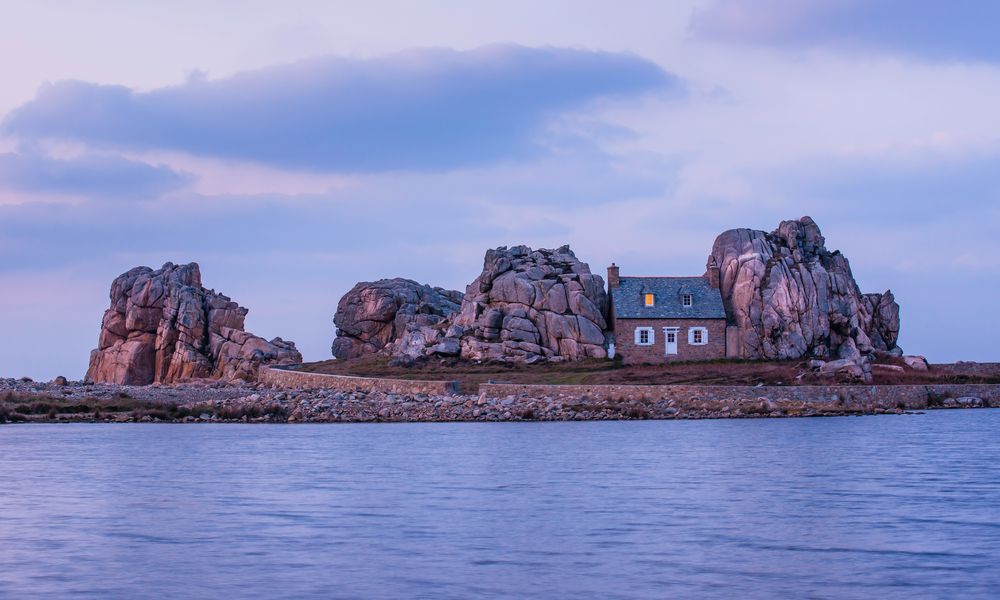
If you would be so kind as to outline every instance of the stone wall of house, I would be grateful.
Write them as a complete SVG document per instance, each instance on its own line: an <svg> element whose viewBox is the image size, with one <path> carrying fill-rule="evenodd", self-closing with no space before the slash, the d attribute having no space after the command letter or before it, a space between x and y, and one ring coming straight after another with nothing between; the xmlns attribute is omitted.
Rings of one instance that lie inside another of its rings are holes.
<svg viewBox="0 0 1000 600"><path fill-rule="evenodd" d="M257 382L281 388L304 389L321 389L348 392L356 391L401 394L453 395L459 389L456 381L411 380L346 376L297 371L290 368L275 368L264 366L259 369Z"/></svg>
<svg viewBox="0 0 1000 600"><path fill-rule="evenodd" d="M624 364L659 363L681 361L688 361L722 359L726 357L726 322L722 319L615 319L615 353L622 356ZM679 327L678 338L678 354L669 356L665 355L665 335L662 327ZM704 345L689 345L688 329L692 327L704 327L708 329L708 343ZM654 341L652 345L642 346L635 344L635 330L639 327L653 327Z"/></svg>
<svg viewBox="0 0 1000 600"><path fill-rule="evenodd" d="M851 386L840 385L822 386L757 386L661 385L551 385L486 383L479 386L481 395L490 398L534 398L551 397L638 402L650 404L667 403L680 407L701 407L707 410L718 411L741 403L762 401L779 408L793 405L840 410L850 406L861 412L870 412L875 409L898 409L917 410L937 406L948 406L962 398L979 398L987 406L1000 407L1000 384L984 384L890 385L886 386L865 385Z"/></svg>

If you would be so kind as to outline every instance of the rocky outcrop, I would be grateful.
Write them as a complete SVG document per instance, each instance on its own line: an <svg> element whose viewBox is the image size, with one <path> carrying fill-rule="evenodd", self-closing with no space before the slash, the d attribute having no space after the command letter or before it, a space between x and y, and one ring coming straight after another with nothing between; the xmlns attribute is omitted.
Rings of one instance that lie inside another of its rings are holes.
<svg viewBox="0 0 1000 600"><path fill-rule="evenodd" d="M739 329L742 357L753 359L792 359L808 356L850 361L863 367L863 357L878 351L902 355L896 344L899 332L899 307L890 291L880 294L862 294L852 274L848 260L838 251L827 251L820 229L810 217L804 217L796 221L785 221L772 233L747 229L736 229L724 232L716 239L709 261L720 268L720 286L728 317Z"/></svg>
<svg viewBox="0 0 1000 600"><path fill-rule="evenodd" d="M553 250L516 246L511 248L501 247L486 252L482 273L468 286L459 312L433 326L410 326L404 335L390 350L398 358L417 358L434 355L455 356L474 361L532 362L570 360L606 357L605 341L607 298L602 277L591 273L588 264L579 261L567 245Z"/></svg>
<svg viewBox="0 0 1000 600"><path fill-rule="evenodd" d="M339 359L351 359L375 353L400 339L409 328L433 327L459 309L462 299L461 292L436 288L407 279L396 278L357 283L340 301L333 321L337 329L337 336L332 345L332 354Z"/></svg>
<svg viewBox="0 0 1000 600"><path fill-rule="evenodd" d="M198 264L175 265L169 262L156 272L148 267L137 267L117 277L112 284L110 293L111 307L104 313L98 348L92 351L86 380L91 382L142 385L154 383L169 383L198 378L217 378L227 380L252 380L260 364L298 363L302 359L294 344L278 338L268 341L244 331L244 321L248 311L223 294L202 287L200 270Z"/></svg>
<svg viewBox="0 0 1000 600"><path fill-rule="evenodd" d="M914 370L921 371L926 371L930 369L926 358L919 355L910 355L908 356L902 356L902 360L907 367Z"/></svg>

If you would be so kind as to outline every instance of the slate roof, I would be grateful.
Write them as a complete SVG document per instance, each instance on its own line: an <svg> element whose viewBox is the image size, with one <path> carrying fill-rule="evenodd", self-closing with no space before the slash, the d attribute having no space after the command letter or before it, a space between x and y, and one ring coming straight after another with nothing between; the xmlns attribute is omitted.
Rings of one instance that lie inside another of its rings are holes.
<svg viewBox="0 0 1000 600"><path fill-rule="evenodd" d="M622 319L637 318L685 318L722 319L726 318L720 291L711 287L706 277L620 277L620 286L611 291L616 318ZM644 306L644 297L645 293L653 293L655 306L650 307ZM683 294L691 294L693 302L691 307L683 307L681 298Z"/></svg>

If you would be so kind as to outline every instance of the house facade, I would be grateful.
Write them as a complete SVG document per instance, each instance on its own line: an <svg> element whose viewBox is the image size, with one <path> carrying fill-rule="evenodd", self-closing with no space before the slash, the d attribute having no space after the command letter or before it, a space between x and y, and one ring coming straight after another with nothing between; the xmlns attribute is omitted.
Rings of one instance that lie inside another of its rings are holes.
<svg viewBox="0 0 1000 600"><path fill-rule="evenodd" d="M612 264L608 269L608 291L610 303L610 320L614 341L614 355L620 355L626 364L660 363L722 359L727 357L727 337L735 332L727 326L727 317L719 287L719 269L712 261L704 275L691 277L621 277L619 266Z"/></svg>

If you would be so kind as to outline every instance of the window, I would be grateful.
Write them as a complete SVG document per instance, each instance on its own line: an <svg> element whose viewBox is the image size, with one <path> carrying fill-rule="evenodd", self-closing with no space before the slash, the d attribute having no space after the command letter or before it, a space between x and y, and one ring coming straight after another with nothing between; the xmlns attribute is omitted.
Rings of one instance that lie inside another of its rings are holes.
<svg viewBox="0 0 1000 600"><path fill-rule="evenodd" d="M649 307L654 306L654 294L650 293L646 293L645 295L644 293L644 302L645 306Z"/></svg>
<svg viewBox="0 0 1000 600"><path fill-rule="evenodd" d="M690 345L706 345L708 342L708 332L707 328L701 327L693 327L689 329L688 341Z"/></svg>
<svg viewBox="0 0 1000 600"><path fill-rule="evenodd" d="M654 344L654 335L652 327L637 327L635 330L635 345L646 346Z"/></svg>
<svg viewBox="0 0 1000 600"><path fill-rule="evenodd" d="M693 304L693 298L691 294L682 294L682 305L685 307L691 307Z"/></svg>

